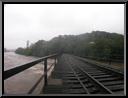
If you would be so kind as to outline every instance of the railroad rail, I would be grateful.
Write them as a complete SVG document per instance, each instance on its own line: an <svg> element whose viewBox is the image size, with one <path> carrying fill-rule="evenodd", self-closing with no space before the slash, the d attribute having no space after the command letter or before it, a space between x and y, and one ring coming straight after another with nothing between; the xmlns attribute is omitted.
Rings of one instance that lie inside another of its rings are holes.
<svg viewBox="0 0 128 98"><path fill-rule="evenodd" d="M101 65L99 64L80 57L67 54L61 54L63 55L58 54L54 54L52 55L46 56L36 60L22 65L8 70L4 71L4 80L5 80L27 69L33 66L38 63L43 62L44 62L44 73L28 92L28 94L32 94L34 90L44 77L44 87L42 86L43 87L41 93L46 94L124 94L124 76L123 72L114 69L104 65ZM51 85L48 80L47 73L51 68L53 65L55 65L54 70L52 73L51 78L56 79L62 80L62 84L60 85ZM55 60L54 64L53 63L48 69L47 66L47 59L49 58L54 58ZM57 58L57 63L56 61Z"/></svg>
<svg viewBox="0 0 128 98"><path fill-rule="evenodd" d="M53 76L51 77L62 79L63 81L63 86L60 90L59 88L59 93L66 94L123 94L124 92L124 77L123 73L119 72L116 71L116 70L106 67L97 65L93 63L85 61L87 60L76 56L65 54L63 54L58 63L61 63L55 67L55 71L53 72ZM49 86L47 90L47 87L44 91L44 93L57 93L56 88L57 87L53 87L53 88Z"/></svg>

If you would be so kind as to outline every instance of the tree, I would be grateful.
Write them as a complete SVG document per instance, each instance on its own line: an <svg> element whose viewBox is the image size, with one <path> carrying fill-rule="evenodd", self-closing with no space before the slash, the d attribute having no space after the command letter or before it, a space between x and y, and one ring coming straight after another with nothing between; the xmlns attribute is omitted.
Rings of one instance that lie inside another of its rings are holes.
<svg viewBox="0 0 128 98"><path fill-rule="evenodd" d="M27 48L18 48L16 51L16 53L20 53L25 55L29 55L41 57L47 55L55 53L66 53L73 54L78 56L87 57L93 58L99 60L105 60L107 61L113 59L118 59L123 60L124 52L124 36L120 34L115 33L111 33L103 31L94 31L90 33L81 34L79 35L61 35L52 39L49 41L40 40L35 43L31 45Z"/></svg>

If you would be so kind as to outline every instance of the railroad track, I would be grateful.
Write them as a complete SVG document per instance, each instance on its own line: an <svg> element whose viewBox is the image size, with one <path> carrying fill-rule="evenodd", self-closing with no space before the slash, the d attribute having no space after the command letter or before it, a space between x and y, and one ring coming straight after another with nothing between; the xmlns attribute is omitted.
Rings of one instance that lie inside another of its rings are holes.
<svg viewBox="0 0 128 98"><path fill-rule="evenodd" d="M109 70L103 67L102 68L98 66L87 63L83 61L82 60L82 59L74 57L75 56L67 55L63 55L63 62L65 66L62 67L63 71L61 76L64 82L63 81L64 88L62 92L62 93L71 94L124 94L124 78L123 74L118 73L112 70Z"/></svg>

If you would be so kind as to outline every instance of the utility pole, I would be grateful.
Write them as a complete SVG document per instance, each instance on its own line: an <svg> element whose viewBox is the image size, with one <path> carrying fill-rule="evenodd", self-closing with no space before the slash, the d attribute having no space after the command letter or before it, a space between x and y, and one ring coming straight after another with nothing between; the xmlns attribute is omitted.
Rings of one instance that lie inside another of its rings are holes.
<svg viewBox="0 0 128 98"><path fill-rule="evenodd" d="M27 40L26 48L29 48L29 40Z"/></svg>

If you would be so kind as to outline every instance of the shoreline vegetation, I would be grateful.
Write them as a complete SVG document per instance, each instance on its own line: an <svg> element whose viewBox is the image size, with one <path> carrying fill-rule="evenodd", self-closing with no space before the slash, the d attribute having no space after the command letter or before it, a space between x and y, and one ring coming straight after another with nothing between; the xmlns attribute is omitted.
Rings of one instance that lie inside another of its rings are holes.
<svg viewBox="0 0 128 98"><path fill-rule="evenodd" d="M26 48L18 47L20 48L16 49L15 53L24 55L29 56L41 57L44 56L51 54L58 53L66 53L71 54L82 57L99 61L104 62L109 62L110 66L111 64L111 62L123 63L124 59L124 35L119 34L115 33L112 33L104 31L93 31L90 33L85 33L78 35L60 35L57 37L55 37L49 41L41 40L37 41L36 43L32 44L29 47L28 44Z"/></svg>

